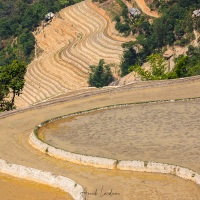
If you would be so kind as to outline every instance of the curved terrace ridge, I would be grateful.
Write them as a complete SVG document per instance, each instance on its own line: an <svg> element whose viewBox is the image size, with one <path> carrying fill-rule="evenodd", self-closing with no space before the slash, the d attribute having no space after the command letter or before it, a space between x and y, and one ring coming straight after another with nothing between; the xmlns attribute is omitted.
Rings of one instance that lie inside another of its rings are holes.
<svg viewBox="0 0 200 200"><path fill-rule="evenodd" d="M30 134L29 139L29 143L36 149L52 157L82 165L86 165L98 168L112 169L125 170L145 172L161 173L168 174L172 174L185 179L190 180L194 182L200 186L200 175L196 172L190 169L176 165L172 164L160 163L162 162L142 161L134 160L130 161L113 159L97 157L93 156L83 155L62 150L63 149L56 148L40 140L38 136L38 130L45 125L55 121L61 119L82 114L88 113L99 110L121 107L130 105L139 103L129 103L125 104L112 105L98 108L90 109L92 110L81 111L62 116L47 120L35 127L34 131ZM143 102L143 104L150 103L169 102L192 100L188 98L189 99L180 99L161 101L157 101ZM195 99L200 99L198 98L192 98Z"/></svg>
<svg viewBox="0 0 200 200"><path fill-rule="evenodd" d="M44 171L15 164L11 164L4 160L0 159L0 173L6 174L18 178L43 184L58 188L67 193L68 193L76 200L78 199L83 200L85 199L83 194L84 190L83 187L74 181L70 179L63 176L57 176L49 172Z"/></svg>

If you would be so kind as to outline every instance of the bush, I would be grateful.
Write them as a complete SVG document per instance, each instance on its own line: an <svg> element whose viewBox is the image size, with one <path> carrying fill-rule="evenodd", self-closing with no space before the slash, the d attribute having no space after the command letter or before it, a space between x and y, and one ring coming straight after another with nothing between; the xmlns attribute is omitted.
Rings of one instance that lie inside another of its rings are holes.
<svg viewBox="0 0 200 200"><path fill-rule="evenodd" d="M89 75L89 81L88 79L89 86L90 86L99 87L97 88L109 85L109 83L111 83L113 79L113 76L109 66L107 65L105 65L105 63L103 59L102 58L99 62L98 66L90 66L91 72Z"/></svg>
<svg viewBox="0 0 200 200"><path fill-rule="evenodd" d="M16 95L20 95L22 90L24 86L24 82L25 82L24 78L26 71L26 66L24 63L17 60L13 60L12 64L5 66L0 66L0 110L13 110L11 109L15 108L14 103ZM9 101L8 95L12 96L12 99L11 97Z"/></svg>

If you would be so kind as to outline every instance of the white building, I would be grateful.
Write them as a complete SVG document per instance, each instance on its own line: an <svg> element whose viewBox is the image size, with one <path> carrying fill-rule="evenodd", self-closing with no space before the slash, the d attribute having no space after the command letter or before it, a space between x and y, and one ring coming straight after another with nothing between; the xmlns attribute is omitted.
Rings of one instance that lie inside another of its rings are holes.
<svg viewBox="0 0 200 200"><path fill-rule="evenodd" d="M137 16L141 14L140 10L139 10L136 8L131 8L130 7L129 12L132 16Z"/></svg>
<svg viewBox="0 0 200 200"><path fill-rule="evenodd" d="M45 15L45 20L47 21L53 18L54 17L54 13L50 12L49 13Z"/></svg>

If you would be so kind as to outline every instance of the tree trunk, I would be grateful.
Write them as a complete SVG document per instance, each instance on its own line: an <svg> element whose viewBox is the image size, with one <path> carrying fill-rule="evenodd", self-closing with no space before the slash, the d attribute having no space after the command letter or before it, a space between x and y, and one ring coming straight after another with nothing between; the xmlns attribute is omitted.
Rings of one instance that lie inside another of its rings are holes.
<svg viewBox="0 0 200 200"><path fill-rule="evenodd" d="M10 110L12 110L14 105L15 95L16 97L15 89L13 92L13 95L10 106Z"/></svg>

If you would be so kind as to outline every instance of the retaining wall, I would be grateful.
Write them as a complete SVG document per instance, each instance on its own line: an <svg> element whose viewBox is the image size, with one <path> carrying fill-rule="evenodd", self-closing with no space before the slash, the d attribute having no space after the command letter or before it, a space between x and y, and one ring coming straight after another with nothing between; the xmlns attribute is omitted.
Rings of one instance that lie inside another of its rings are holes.
<svg viewBox="0 0 200 200"><path fill-rule="evenodd" d="M175 175L182 178L193 181L194 182L199 185L200 185L200 175L197 173L187 168L185 168L178 166L170 164L153 162L143 161L119 161L119 162L117 165L117 169L124 170L136 171L143 172L148 172L159 173L170 174Z"/></svg>
<svg viewBox="0 0 200 200"><path fill-rule="evenodd" d="M38 138L38 129L43 126L51 122L68 117L91 112L104 109L113 108L124 106L132 105L133 103L129 103L131 104L126 104L114 105L98 108L93 109L85 111L82 111L54 118L46 121L35 127L35 130L30 134L29 138L29 142L34 148L51 156L59 159L75 163L77 164L86 165L99 168L111 169L126 170L144 172L163 173L168 174L172 174L185 179L190 180L194 182L200 186L200 175L197 173L187 168L182 167L170 164L153 162L151 161L136 161L138 160L130 161L121 161L114 159L103 158L83 155L69 152L56 148L45 143ZM165 102L172 102L177 101L192 100L190 99L180 99L176 100L154 101L148 103Z"/></svg>
<svg viewBox="0 0 200 200"><path fill-rule="evenodd" d="M99 168L112 169L114 168L116 160L104 158L88 156L84 155L77 154L65 151L54 147L42 142L42 141L38 139L34 133L33 131L30 135L29 139L29 143L35 148L53 157L78 164L85 165L87 165Z"/></svg>
<svg viewBox="0 0 200 200"><path fill-rule="evenodd" d="M82 192L84 191L82 186L81 186L74 181L65 177L61 176L57 176L49 172L42 171L37 169L25 167L25 166L14 164L10 164L4 160L0 159L0 173L2 173L10 175L15 177L32 181L48 185L53 187L58 188L68 193L76 200L83 200L85 199Z"/></svg>

